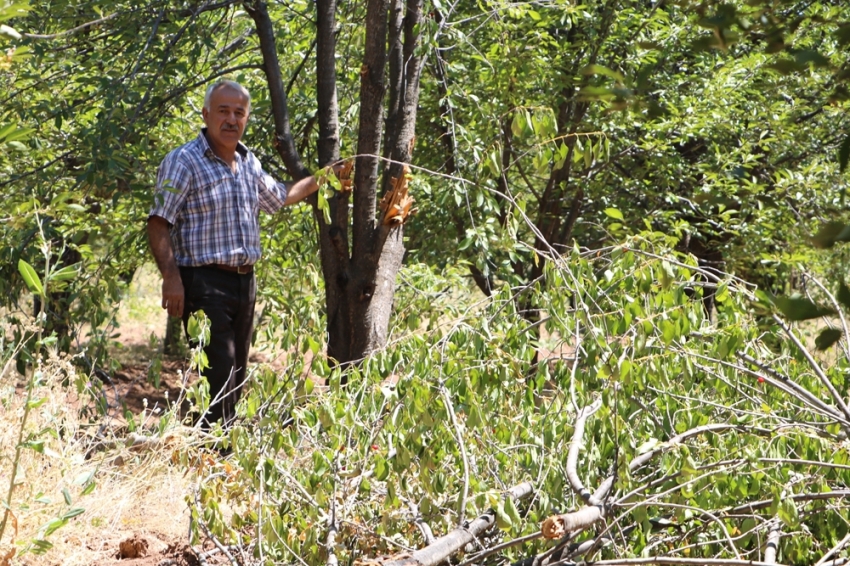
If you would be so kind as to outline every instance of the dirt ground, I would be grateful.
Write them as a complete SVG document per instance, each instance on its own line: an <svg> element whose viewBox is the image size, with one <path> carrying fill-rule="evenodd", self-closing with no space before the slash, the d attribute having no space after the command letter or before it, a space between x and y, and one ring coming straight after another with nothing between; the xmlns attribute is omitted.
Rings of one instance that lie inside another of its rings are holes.
<svg viewBox="0 0 850 566"><path fill-rule="evenodd" d="M23 554L4 561L4 550L0 547L0 566L90 565L95 566L190 566L226 564L231 561L210 542L189 546L190 515L186 500L194 486L192 472L171 464L169 449L157 454L136 454L125 449L122 454L124 460L116 464L114 455L110 455L98 465L98 488L81 501L87 511L73 525L63 528L52 537L55 547L44 555ZM162 357L161 347L166 325L166 315L159 307L159 277L150 266L141 270L120 307L114 347L109 354L121 367L102 381L110 408L109 415L103 423L120 439L126 430L125 409L131 411L142 430L151 430L163 409L180 397L182 375L188 367L188 357ZM158 360L162 361L158 388L149 378L149 367ZM65 401L70 410L78 408L74 394L70 392ZM257 353L252 356L251 362L268 362L267 356Z"/></svg>

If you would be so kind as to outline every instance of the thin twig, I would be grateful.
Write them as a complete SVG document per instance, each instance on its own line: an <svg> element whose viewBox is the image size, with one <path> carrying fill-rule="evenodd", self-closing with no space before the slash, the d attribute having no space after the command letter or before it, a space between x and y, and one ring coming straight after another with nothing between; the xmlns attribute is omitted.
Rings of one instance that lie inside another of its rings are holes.
<svg viewBox="0 0 850 566"><path fill-rule="evenodd" d="M463 465L463 481L457 510L458 516L458 526L463 527L465 520L465 509L468 497L469 481L469 463L465 443L460 426L457 420L451 399L448 391L444 384L440 383L439 387L445 403L450 419L461 453Z"/></svg>
<svg viewBox="0 0 850 566"><path fill-rule="evenodd" d="M793 494L785 498L795 502L804 501L811 501L846 498L850 497L850 490L838 490L834 491L813 493ZM773 503L772 499L743 504L730 509L726 513L726 515L732 515L745 512L750 512L770 507Z"/></svg>
<svg viewBox="0 0 850 566"><path fill-rule="evenodd" d="M209 529L203 520L203 514L199 499L199 490L197 488L194 492L194 502L197 515L197 521L206 535L218 549L221 552L225 555L234 566L239 566L237 561L230 553L226 546L223 545L214 535Z"/></svg>
<svg viewBox="0 0 850 566"><path fill-rule="evenodd" d="M576 317L575 324L575 343L573 357L573 363L570 376L570 395L573 406L576 411L579 410L576 396L575 379L580 357L581 340L580 325L580 320Z"/></svg>
<svg viewBox="0 0 850 566"><path fill-rule="evenodd" d="M800 341L794 332L784 322L778 315L774 314L773 319L791 339L799 350L807 360L814 371L816 375L827 389L835 402L842 411L847 420L850 421L850 409L822 369L805 346Z"/></svg>
<svg viewBox="0 0 850 566"><path fill-rule="evenodd" d="M830 559L833 556L838 552L842 550L850 541L850 533L848 533L842 540L825 554L814 566L824 566Z"/></svg>

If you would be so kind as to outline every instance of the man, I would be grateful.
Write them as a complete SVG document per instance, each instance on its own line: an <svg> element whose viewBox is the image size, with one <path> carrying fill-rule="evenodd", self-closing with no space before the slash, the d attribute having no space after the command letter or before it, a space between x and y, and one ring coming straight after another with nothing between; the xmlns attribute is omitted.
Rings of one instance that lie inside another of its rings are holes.
<svg viewBox="0 0 850 566"><path fill-rule="evenodd" d="M191 313L202 309L211 322L210 342L205 348L210 367L204 371L214 402L201 422L204 427L222 419L225 427L232 421L245 377L253 326L256 291L253 267L261 256L258 217L259 209L272 214L285 205L299 202L318 189L317 180L312 176L290 184L279 183L265 173L256 157L240 142L250 113L250 94L237 82L222 80L211 85L206 92L202 114L205 125L196 139L169 153L163 161L158 172L155 199L147 223L150 246L162 276L162 306L170 316L182 317L185 328Z"/></svg>

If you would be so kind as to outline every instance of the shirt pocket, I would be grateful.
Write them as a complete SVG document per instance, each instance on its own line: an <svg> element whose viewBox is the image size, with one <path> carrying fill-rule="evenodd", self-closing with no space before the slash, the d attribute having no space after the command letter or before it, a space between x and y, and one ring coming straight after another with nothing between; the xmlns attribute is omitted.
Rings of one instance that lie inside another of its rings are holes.
<svg viewBox="0 0 850 566"><path fill-rule="evenodd" d="M229 178L226 174L217 175L205 174L199 177L197 187L192 196L188 199L187 208L190 214L209 214L227 207L229 203L228 199L232 197L230 188L231 182Z"/></svg>

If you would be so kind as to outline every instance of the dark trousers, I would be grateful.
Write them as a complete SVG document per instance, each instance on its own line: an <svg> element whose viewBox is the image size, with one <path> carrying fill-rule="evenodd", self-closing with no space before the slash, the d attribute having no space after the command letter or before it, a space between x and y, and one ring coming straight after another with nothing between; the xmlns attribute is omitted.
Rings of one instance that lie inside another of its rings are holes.
<svg viewBox="0 0 850 566"><path fill-rule="evenodd" d="M209 267L180 267L185 295L183 322L186 330L190 314L202 309L210 321L210 340L204 349L210 366L202 372L210 387L211 406L205 416L198 415L205 429L220 419L225 427L235 418L235 406L240 397L245 378L249 351L252 337L256 294L256 285L254 274L240 274Z"/></svg>

